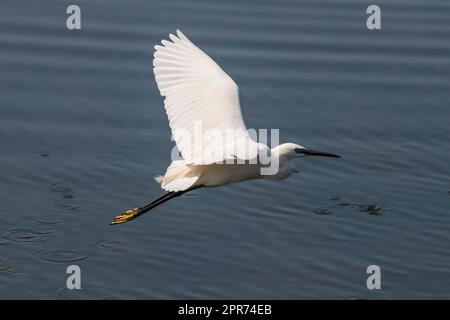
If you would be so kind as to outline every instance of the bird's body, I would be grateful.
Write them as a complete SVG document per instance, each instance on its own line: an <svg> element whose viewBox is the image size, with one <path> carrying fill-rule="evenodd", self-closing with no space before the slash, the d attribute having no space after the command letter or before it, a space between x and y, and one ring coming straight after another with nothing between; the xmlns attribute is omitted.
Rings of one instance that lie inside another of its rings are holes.
<svg viewBox="0 0 450 320"><path fill-rule="evenodd" d="M165 175L156 177L156 181L160 183L163 189L170 191L181 191L187 188L195 186L214 187L256 179L282 180L287 178L294 173L298 172L292 162L292 158L286 154L290 148L290 144L284 144L271 149L271 156L276 158L279 168L276 174L270 175L262 175L261 169L268 166L258 163L252 164L248 163L240 164L236 163L226 164L217 164L217 163L202 165L189 164L183 160L175 160L169 167ZM181 184L180 181L189 180L186 185Z"/></svg>
<svg viewBox="0 0 450 320"><path fill-rule="evenodd" d="M226 185L232 183L239 183L247 180L260 179L281 180L287 178L296 171L291 163L287 163L280 167L277 174L273 175L262 175L261 172L262 165L258 164L215 164L207 166L202 172L197 184L207 187L216 187Z"/></svg>
<svg viewBox="0 0 450 320"><path fill-rule="evenodd" d="M153 63L155 78L161 95L165 97L164 104L174 140L183 158L172 161L164 175L154 178L167 193L143 207L130 210L119 216L112 222L113 224L126 222L171 199L191 190L203 187L216 187L253 179L283 180L287 178L297 171L291 160L309 155L339 157L330 153L314 151L292 143L282 144L271 149L265 144L253 140L247 130L242 116L237 85L210 57L197 47L181 32L177 30L177 36L170 34L171 41L162 40L162 46L156 45ZM263 153L270 155L271 163L277 163L277 170L269 174L263 173L268 164L259 157Z"/></svg>
<svg viewBox="0 0 450 320"><path fill-rule="evenodd" d="M175 177L170 176L166 178L166 176L162 177L161 185L164 187L168 185L165 183L166 179L175 184L185 176L190 176L194 175L198 179L190 186L216 187L226 185L232 183L236 183L252 179L257 179L261 178L260 171L261 166L257 164L209 164L207 165L183 165L183 169L180 170L178 175ZM175 192L180 190L171 190ZM169 189L174 189L173 187Z"/></svg>

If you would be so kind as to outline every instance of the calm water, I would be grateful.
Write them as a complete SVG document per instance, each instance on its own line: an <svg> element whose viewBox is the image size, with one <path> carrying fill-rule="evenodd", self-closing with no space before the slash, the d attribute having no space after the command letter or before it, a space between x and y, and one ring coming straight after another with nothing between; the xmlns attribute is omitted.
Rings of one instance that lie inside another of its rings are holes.
<svg viewBox="0 0 450 320"><path fill-rule="evenodd" d="M5 0L0 5L0 298L86 298L91 299L114 298L342 298L450 298L450 166L450 3L445 0L421 0L377 1L382 10L382 31L370 31L365 27L366 9L371 2L351 0L342 1L304 0L213 1L207 0L125 1L78 0L82 10L82 31L68 31L65 26L67 1L45 1ZM249 128L280 128L282 142L290 141L343 155L342 159L308 159L297 162L302 173L282 183L255 181L217 189L201 190L168 203L134 222L112 227L109 221L123 210L144 204L162 192L152 177L164 172L170 160L170 132L152 71L153 46L179 27L224 68L240 86L241 104ZM82 271L82 291L65 289L67 265L78 264ZM382 290L370 292L366 287L366 267L372 264L381 266Z"/></svg>

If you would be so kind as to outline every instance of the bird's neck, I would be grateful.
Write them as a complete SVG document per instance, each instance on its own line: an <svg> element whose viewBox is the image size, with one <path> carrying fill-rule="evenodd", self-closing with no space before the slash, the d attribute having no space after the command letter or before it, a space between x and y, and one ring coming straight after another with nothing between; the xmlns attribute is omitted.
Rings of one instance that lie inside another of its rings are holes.
<svg viewBox="0 0 450 320"><path fill-rule="evenodd" d="M282 166L286 164L291 160L293 159L293 158L290 153L286 152L285 147L284 149L283 145L279 145L271 149L271 156L273 157L277 157L278 162L280 166Z"/></svg>
<svg viewBox="0 0 450 320"><path fill-rule="evenodd" d="M289 165L290 163L295 157L282 146L284 145L280 145L271 149L271 154L274 159L276 156L276 160L281 168L282 167Z"/></svg>
<svg viewBox="0 0 450 320"><path fill-rule="evenodd" d="M270 170L270 174L263 175L262 178L272 180L278 180L285 179L297 171L291 162L291 158L287 154L283 153L278 153L277 150L272 149L271 156Z"/></svg>

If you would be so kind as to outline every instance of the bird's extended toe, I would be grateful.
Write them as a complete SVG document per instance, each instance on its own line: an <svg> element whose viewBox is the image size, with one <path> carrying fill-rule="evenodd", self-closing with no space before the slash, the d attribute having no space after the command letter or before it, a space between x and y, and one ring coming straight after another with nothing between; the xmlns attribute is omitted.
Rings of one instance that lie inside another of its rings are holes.
<svg viewBox="0 0 450 320"><path fill-rule="evenodd" d="M133 209L127 210L127 211L120 215L115 217L115 219L110 223L113 224L111 225L124 223L134 219L137 215L139 212L139 208L135 208Z"/></svg>

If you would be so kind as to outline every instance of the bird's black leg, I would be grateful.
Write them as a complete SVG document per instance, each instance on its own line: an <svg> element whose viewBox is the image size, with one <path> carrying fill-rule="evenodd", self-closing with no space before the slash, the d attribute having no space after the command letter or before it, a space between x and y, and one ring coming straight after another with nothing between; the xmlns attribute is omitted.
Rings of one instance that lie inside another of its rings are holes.
<svg viewBox="0 0 450 320"><path fill-rule="evenodd" d="M145 206L128 210L122 214L116 217L110 224L118 224L130 221L143 214L158 206L171 199L178 197L187 192L200 188L202 186L196 186L185 190L176 192L172 191L166 193L154 200Z"/></svg>

